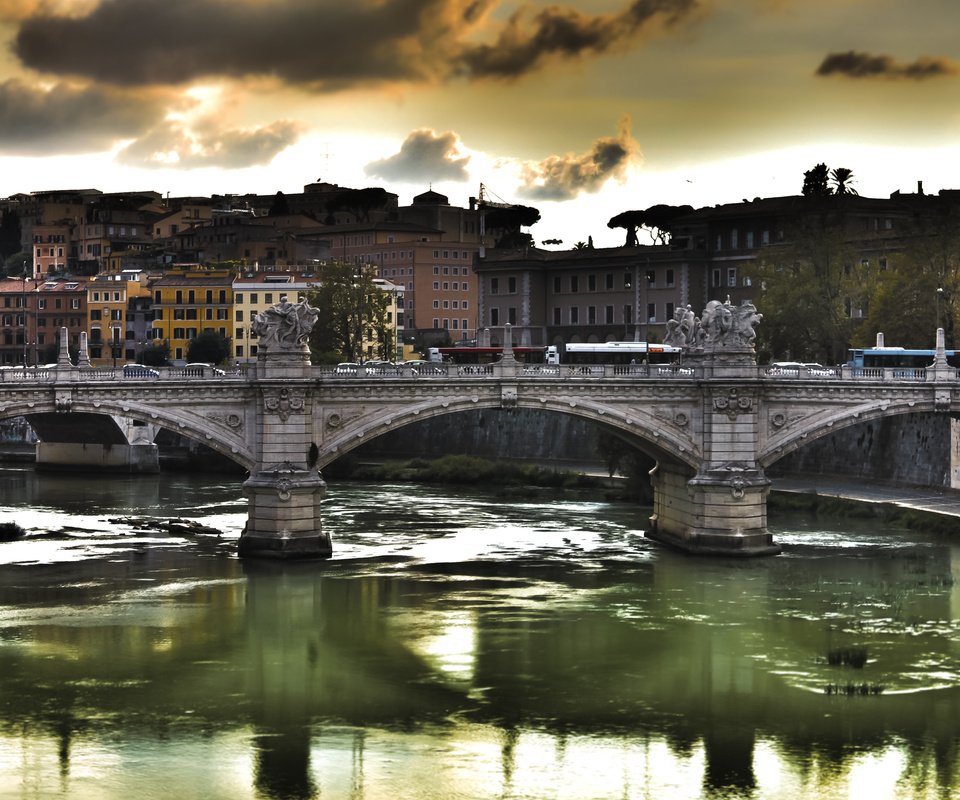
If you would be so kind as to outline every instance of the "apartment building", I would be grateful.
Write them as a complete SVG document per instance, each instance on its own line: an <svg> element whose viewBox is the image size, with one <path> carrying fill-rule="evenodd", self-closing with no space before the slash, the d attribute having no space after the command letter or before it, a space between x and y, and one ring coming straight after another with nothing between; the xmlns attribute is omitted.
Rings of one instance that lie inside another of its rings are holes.
<svg viewBox="0 0 960 800"><path fill-rule="evenodd" d="M190 341L202 332L213 331L228 339L234 332L230 314L233 310L233 274L228 270L194 266L168 271L151 283L153 303L152 340L168 342L170 349L170 361L182 363L186 360Z"/></svg>
<svg viewBox="0 0 960 800"><path fill-rule="evenodd" d="M479 250L479 219L477 210L452 207L444 195L430 191L415 197L412 206L397 208L395 220L326 227L324 234L329 240L331 258L350 262L375 265L379 275L403 290L403 307L398 325L409 332L419 329L446 329L454 340L476 338L478 315L478 286L473 271L473 262Z"/></svg>

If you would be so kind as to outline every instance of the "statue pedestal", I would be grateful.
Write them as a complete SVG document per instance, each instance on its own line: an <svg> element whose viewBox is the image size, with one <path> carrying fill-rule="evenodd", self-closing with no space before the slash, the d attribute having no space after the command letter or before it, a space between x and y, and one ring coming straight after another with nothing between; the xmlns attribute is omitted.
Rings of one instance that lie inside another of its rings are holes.
<svg viewBox="0 0 960 800"><path fill-rule="evenodd" d="M316 471L287 469L262 472L251 476L243 485L244 494L248 497L248 523L239 540L239 556L283 559L328 558L333 554L330 536L322 531L320 505L325 493L325 483Z"/></svg>

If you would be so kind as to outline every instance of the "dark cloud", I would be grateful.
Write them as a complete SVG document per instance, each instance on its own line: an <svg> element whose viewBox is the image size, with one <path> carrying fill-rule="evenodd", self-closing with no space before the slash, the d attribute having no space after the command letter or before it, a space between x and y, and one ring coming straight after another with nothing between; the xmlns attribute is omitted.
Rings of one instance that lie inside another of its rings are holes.
<svg viewBox="0 0 960 800"><path fill-rule="evenodd" d="M909 64L898 63L889 56L848 51L844 53L834 53L827 55L816 71L818 76L827 76L838 75L855 78L873 78L919 80L956 75L958 71L957 63L945 58L922 57Z"/></svg>
<svg viewBox="0 0 960 800"><path fill-rule="evenodd" d="M458 149L459 141L457 134L450 131L438 135L434 130L420 129L411 133L402 144L399 152L387 158L370 163L364 168L367 175L384 179L406 182L448 181L463 182L470 179L466 168L470 159L468 155L462 157Z"/></svg>
<svg viewBox="0 0 960 800"><path fill-rule="evenodd" d="M108 149L119 140L137 137L157 124L164 116L170 100L168 96L145 92L132 92L106 88L80 88L59 84L49 89L34 87L15 79L0 83L0 154L48 155L51 151L66 153L89 152Z"/></svg>
<svg viewBox="0 0 960 800"><path fill-rule="evenodd" d="M523 184L518 191L519 195L527 199L560 201L573 199L580 194L596 192L610 179L623 180L629 165L639 163L641 156L638 142L631 135L629 118L623 118L620 124L620 131L616 137L603 137L595 141L589 151L578 155L551 156L537 163L527 163L522 170Z"/></svg>
<svg viewBox="0 0 960 800"><path fill-rule="evenodd" d="M516 78L541 66L548 60L601 54L616 46L629 42L646 29L654 29L657 25L668 27L691 15L698 7L698 0L635 0L630 6L619 14L589 16L575 9L552 6L534 14L530 23L525 23L526 11L522 9L511 16L494 43L464 46L459 57L461 70L473 77Z"/></svg>
<svg viewBox="0 0 960 800"><path fill-rule="evenodd" d="M217 132L203 132L189 131L177 123L167 122L155 128L123 149L117 156L118 161L130 166L149 167L195 168L202 167L238 168L267 164L280 152L297 141L301 133L299 124L288 121L278 121L270 125L251 130L234 129Z"/></svg>
<svg viewBox="0 0 960 800"><path fill-rule="evenodd" d="M212 76L241 77L263 76L324 91L368 83L445 80L455 76L513 78L543 66L546 61L601 54L617 45L626 44L640 34L673 25L697 10L699 0L637 0L618 14L588 15L571 8L551 7L535 13L521 9L499 27L490 16L501 0L362 0L352 3L328 0L105 0L88 13L68 16L40 15L24 20L14 42L14 51L25 65L43 72L80 76L120 85L181 84ZM488 28L494 32L492 42L484 39Z"/></svg>

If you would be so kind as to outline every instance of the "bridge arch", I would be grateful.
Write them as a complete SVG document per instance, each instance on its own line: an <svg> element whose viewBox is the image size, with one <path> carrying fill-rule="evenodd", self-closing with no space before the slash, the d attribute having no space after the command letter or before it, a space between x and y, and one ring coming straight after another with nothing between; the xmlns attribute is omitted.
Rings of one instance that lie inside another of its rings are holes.
<svg viewBox="0 0 960 800"><path fill-rule="evenodd" d="M246 441L226 423L219 424L183 409L176 410L141 402L100 400L90 403L73 403L69 411L58 410L56 400L38 399L19 399L0 405L0 420L21 416L28 419L35 415L46 415L66 418L71 414L113 417L122 417L168 429L204 445L249 470L257 461Z"/></svg>
<svg viewBox="0 0 960 800"><path fill-rule="evenodd" d="M757 458L758 465L765 469L774 464L782 458L803 447L841 430L866 422L879 419L912 414L930 413L936 410L933 400L920 400L912 398L894 399L884 398L847 409L838 410L820 415L805 423L802 420L781 435L771 438L764 447L759 450Z"/></svg>
<svg viewBox="0 0 960 800"><path fill-rule="evenodd" d="M570 415L597 423L604 428L621 434L658 462L665 461L687 468L691 474L695 473L700 459L699 448L691 438L673 429L647 409L635 408L626 413L623 408L587 399L574 402L543 397L539 399L517 398L514 408ZM431 401L423 401L395 409L389 414L371 414L337 426L341 429L325 442L320 451L317 466L321 469L352 450L381 436L412 424L441 416L469 411L503 409L502 401L493 397L471 397L437 404Z"/></svg>

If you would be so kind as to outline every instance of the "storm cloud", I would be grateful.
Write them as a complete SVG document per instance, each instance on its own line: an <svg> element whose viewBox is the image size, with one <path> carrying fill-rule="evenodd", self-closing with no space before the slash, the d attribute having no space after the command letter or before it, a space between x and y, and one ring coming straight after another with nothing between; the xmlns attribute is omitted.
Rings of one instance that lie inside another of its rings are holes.
<svg viewBox="0 0 960 800"><path fill-rule="evenodd" d="M699 0L636 0L621 13L588 15L572 8L552 7L533 13L522 7L503 24L491 18L501 0L361 0L355 3L326 0L105 0L87 14L39 14L23 21L13 44L14 52L26 66L47 73L78 76L119 85L184 84L206 77L268 77L322 92L372 83L445 81L454 78L514 78L543 66L547 61L596 55L635 39L639 34L672 26L695 11Z"/></svg>
<svg viewBox="0 0 960 800"><path fill-rule="evenodd" d="M166 122L130 144L118 153L117 160L125 165L143 167L171 167L188 169L202 167L239 168L270 163L278 153L298 140L302 131L297 123L283 120L255 129L232 129L216 132L204 132L190 131L177 123Z"/></svg>
<svg viewBox="0 0 960 800"><path fill-rule="evenodd" d="M588 151L581 154L553 155L537 163L527 162L520 172L523 184L518 191L518 195L529 199L555 201L570 200L583 193L597 192L610 179L623 180L626 176L627 169L641 160L639 145L630 132L630 120L626 117L621 120L618 135L614 137L603 137L596 140Z"/></svg>
<svg viewBox="0 0 960 800"><path fill-rule="evenodd" d="M493 43L464 46L459 55L459 69L471 77L515 78L532 71L551 59L568 59L600 54L631 41L644 31L652 31L659 27L670 27L691 14L698 6L697 0L637 0L621 13L591 16L571 8L549 7L533 15L530 22L526 23L527 11L523 8L512 15Z"/></svg>
<svg viewBox="0 0 960 800"><path fill-rule="evenodd" d="M420 129L409 134L402 144L399 152L387 158L366 164L365 173L370 176L405 182L445 181L464 182L470 179L466 169L470 158L459 153L459 137L452 131L439 134L429 129Z"/></svg>
<svg viewBox="0 0 960 800"><path fill-rule="evenodd" d="M860 52L848 51L841 53L833 53L826 56L815 73L820 76L832 76L836 75L859 79L870 78L905 80L921 80L955 75L959 72L957 63L946 58L934 57L921 57L910 63L898 63L892 57L885 55L874 55Z"/></svg>
<svg viewBox="0 0 960 800"><path fill-rule="evenodd" d="M102 151L120 140L137 137L160 122L168 109L170 98L162 94L123 91L106 87L74 87L60 83L48 89L34 86L12 78L0 84L0 153L26 155L48 154L52 150L67 153Z"/></svg>

